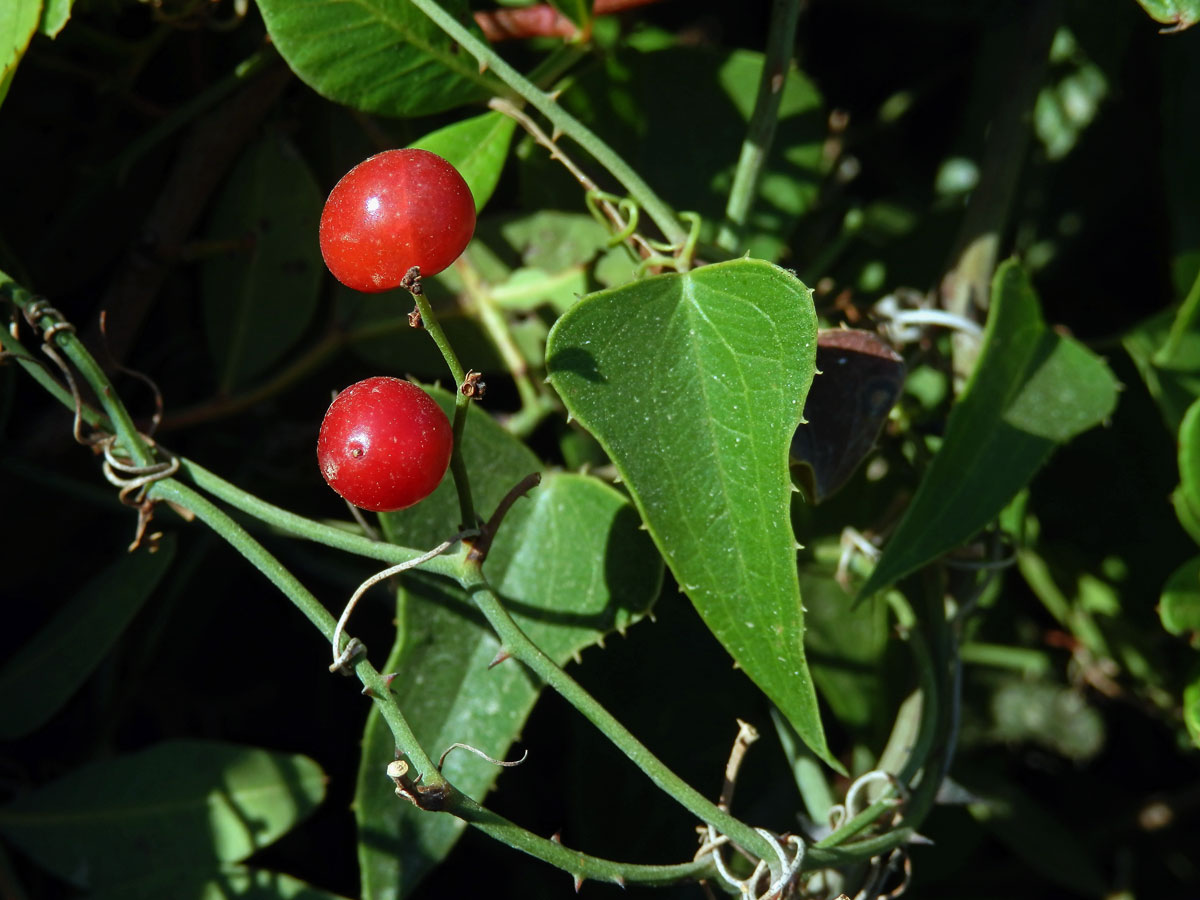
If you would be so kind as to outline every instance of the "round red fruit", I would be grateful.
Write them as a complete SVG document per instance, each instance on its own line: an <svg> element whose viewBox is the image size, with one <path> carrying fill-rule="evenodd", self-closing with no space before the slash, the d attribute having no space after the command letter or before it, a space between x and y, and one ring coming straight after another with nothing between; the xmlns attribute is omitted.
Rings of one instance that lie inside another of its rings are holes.
<svg viewBox="0 0 1200 900"><path fill-rule="evenodd" d="M356 165L335 185L325 204L320 221L319 237L322 254L331 273L346 286L362 292L380 292L396 288L410 269L416 265L423 276L431 276L445 269L461 255L475 231L475 204L469 188L457 170L442 157L421 149L398 149L383 152Z"/></svg>
<svg viewBox="0 0 1200 900"><path fill-rule="evenodd" d="M453 442L452 427L444 412L425 391L408 381L390 377L373 377L352 385L337 396L326 413L319 434L317 452L320 470L329 486L351 504L370 511L385 512L406 508L424 499L438 486L448 468Z"/></svg>

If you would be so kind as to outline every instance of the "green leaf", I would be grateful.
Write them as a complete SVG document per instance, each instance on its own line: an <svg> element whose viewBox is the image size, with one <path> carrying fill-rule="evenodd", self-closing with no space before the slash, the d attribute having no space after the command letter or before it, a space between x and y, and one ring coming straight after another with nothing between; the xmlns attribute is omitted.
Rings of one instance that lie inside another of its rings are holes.
<svg viewBox="0 0 1200 900"><path fill-rule="evenodd" d="M991 307L978 364L950 416L943 442L877 565L859 592L863 597L884 588L971 538L1000 512L1029 481L1057 445L1103 421L1116 406L1117 382L1104 362L1074 340L1059 335L1044 325L1036 296L1022 267L1009 261L999 268L993 281Z"/></svg>
<svg viewBox="0 0 1200 900"><path fill-rule="evenodd" d="M210 867L192 870L162 869L88 894L85 900L228 900L235 897L239 900L346 900L341 896L315 887L287 874L235 865L215 869Z"/></svg>
<svg viewBox="0 0 1200 900"><path fill-rule="evenodd" d="M587 278L582 268L567 269L552 273L548 273L541 270L521 268L514 271L508 279L492 288L492 299L501 309L528 311L547 303L560 313L571 307L587 289Z"/></svg>
<svg viewBox="0 0 1200 900"><path fill-rule="evenodd" d="M409 145L435 153L452 163L466 181L474 199L477 211L482 210L494 191L504 165L516 124L514 120L498 112L493 111L460 121L433 132Z"/></svg>
<svg viewBox="0 0 1200 900"><path fill-rule="evenodd" d="M804 598L807 659L819 693L837 720L852 731L858 741L870 744L885 736L889 717L887 684L883 661L892 633L889 627L887 605L881 597L864 604L853 604L853 598L834 578L834 565L814 565L802 566L799 573L801 594Z"/></svg>
<svg viewBox="0 0 1200 900"><path fill-rule="evenodd" d="M1163 345L1174 317L1169 310L1141 323L1124 336L1122 345L1134 363L1148 391L1158 406L1168 430L1173 433L1177 430L1185 411L1200 395L1200 342L1196 342L1196 351L1183 351L1194 358L1194 364L1187 368L1180 363L1176 367L1165 369L1154 364L1153 357Z"/></svg>
<svg viewBox="0 0 1200 900"><path fill-rule="evenodd" d="M505 222L500 228L501 236L519 253L523 266L555 272L587 264L605 248L609 235L606 228L589 215L571 213L548 209Z"/></svg>
<svg viewBox="0 0 1200 900"><path fill-rule="evenodd" d="M1138 2L1154 21L1172 26L1161 31L1170 32L1180 31L1190 27L1200 20L1200 0L1138 0Z"/></svg>
<svg viewBox="0 0 1200 900"><path fill-rule="evenodd" d="M405 0L257 0L271 39L294 72L314 90L331 100L368 112L400 117L427 115L477 100L487 95L506 92L491 77L480 73L477 64L417 8ZM462 20L471 20L466 0L443 0L443 9Z"/></svg>
<svg viewBox="0 0 1200 900"><path fill-rule="evenodd" d="M1159 601L1158 612L1164 628L1173 635L1182 636L1192 635L1200 637L1200 555L1189 560L1177 568L1168 579Z"/></svg>
<svg viewBox="0 0 1200 900"><path fill-rule="evenodd" d="M125 555L89 581L0 671L0 740L11 740L29 734L51 718L95 670L158 584L173 559L175 548L174 536L166 536L153 553L143 550Z"/></svg>
<svg viewBox="0 0 1200 900"><path fill-rule="evenodd" d="M211 741L166 741L141 752L87 764L0 809L0 831L41 866L77 886L101 888L158 872L239 861L274 841L306 816L323 800L326 778L316 763L305 757Z"/></svg>
<svg viewBox="0 0 1200 900"><path fill-rule="evenodd" d="M1200 350L1200 265L1196 265L1195 279L1190 288L1184 296L1168 334L1153 359L1154 364L1162 368L1190 371L1195 371ZM1191 254L1184 259L1176 262L1185 266L1197 263Z"/></svg>
<svg viewBox="0 0 1200 900"><path fill-rule="evenodd" d="M71 14L74 0L45 0L42 11L41 20L38 28L39 32L51 38L55 38L66 24Z"/></svg>
<svg viewBox="0 0 1200 900"><path fill-rule="evenodd" d="M551 5L581 29L585 28L591 23L593 0L550 0Z"/></svg>
<svg viewBox="0 0 1200 900"><path fill-rule="evenodd" d="M322 200L316 181L292 144L273 134L247 148L217 199L208 229L210 240L235 244L206 261L201 271L206 327L221 390L228 392L266 370L287 352L304 331L316 309L324 269L316 235Z"/></svg>
<svg viewBox="0 0 1200 900"><path fill-rule="evenodd" d="M1188 734L1195 745L1200 748L1200 677L1196 677L1183 691L1183 715Z"/></svg>
<svg viewBox="0 0 1200 900"><path fill-rule="evenodd" d="M809 747L836 768L826 746L803 646L804 628L791 523L788 451L814 373L816 322L810 291L787 271L760 260L742 259L677 274L664 275L587 296L559 319L550 334L546 353L550 379L572 415L598 439L614 462L648 528L676 578L710 628L740 666L782 711Z"/></svg>
<svg viewBox="0 0 1200 900"><path fill-rule="evenodd" d="M1181 499L1193 512L1200 511L1200 400L1196 400L1187 410L1180 423L1177 441Z"/></svg>
<svg viewBox="0 0 1200 900"><path fill-rule="evenodd" d="M485 564L485 573L526 634L561 665L614 629L622 631L645 613L659 591L663 565L627 500L609 486L591 477L554 473L511 509ZM466 742L500 759L520 733L541 686L513 661L489 668L500 646L465 592L449 582L417 576L406 581L397 604L398 636L384 670L397 673L392 685L423 747L436 756L454 742ZM360 830L359 856L364 896L374 900L403 896L450 851L465 826L459 819L422 813L396 797L383 769L393 758L394 741L380 715L368 718L355 808ZM478 409L472 408L464 435L463 449L477 505L486 515L523 476L541 468L537 458ZM459 516L454 493L445 483L428 499L412 509L382 517L389 540L422 546L444 538L445 528ZM486 794L501 770L464 751L449 755L445 770L457 787L480 799ZM446 408L454 401L441 391L434 394Z"/></svg>
<svg viewBox="0 0 1200 900"><path fill-rule="evenodd" d="M9 0L0 7L0 104L6 96L17 68L41 20L42 10L41 0Z"/></svg>
<svg viewBox="0 0 1200 900"><path fill-rule="evenodd" d="M1171 495L1171 501L1177 517L1181 525L1196 543L1200 544L1200 509L1193 506L1181 488L1177 488Z"/></svg>

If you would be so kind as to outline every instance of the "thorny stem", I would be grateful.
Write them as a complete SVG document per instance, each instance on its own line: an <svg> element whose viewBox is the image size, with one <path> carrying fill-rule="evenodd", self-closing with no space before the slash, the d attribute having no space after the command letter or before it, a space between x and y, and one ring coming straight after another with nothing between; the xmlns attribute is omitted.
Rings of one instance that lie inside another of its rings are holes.
<svg viewBox="0 0 1200 900"><path fill-rule="evenodd" d="M190 511L227 541L273 583L328 640L332 640L336 627L334 618L291 572L229 516L197 492L173 479L165 479L152 486L149 493L154 498L168 500ZM385 680L362 654L354 660L354 671L376 702L397 743L422 775L424 784L435 784L443 780L435 765L421 747Z"/></svg>
<svg viewBox="0 0 1200 900"><path fill-rule="evenodd" d="M512 847L554 865L575 877L577 887L585 878L623 885L626 881L650 885L665 885L687 880L711 877L714 871L710 857L675 865L651 865L618 863L584 854L566 847L557 841L540 837L481 806L469 797L456 791L451 796L445 810L464 820L490 836Z"/></svg>
<svg viewBox="0 0 1200 900"><path fill-rule="evenodd" d="M716 244L726 250L735 250L754 204L762 171L775 136L779 108L794 52L796 30L800 12L800 0L774 0L760 84L746 137L743 142L726 209L726 219L716 236Z"/></svg>
<svg viewBox="0 0 1200 900"><path fill-rule="evenodd" d="M309 540L366 558L378 560L393 565L410 561L420 555L420 551L381 541L377 541L345 529L322 524L280 508L242 490L186 457L180 457L180 470L191 483L256 519L294 537ZM454 578L459 568L450 562L448 557L437 557L424 564L424 571Z"/></svg>
<svg viewBox="0 0 1200 900"><path fill-rule="evenodd" d="M452 427L454 440L450 465L459 501L462 529L468 529L475 527L477 519L472 497L469 478L461 451L462 441L470 399L461 389L465 378L465 372L437 319L427 297L418 289L411 293L420 313L423 327L431 336L450 369L455 386L455 410Z"/></svg>
<svg viewBox="0 0 1200 900"><path fill-rule="evenodd" d="M712 826L758 858L768 861L773 868L779 864L769 843L752 828L729 814L681 779L664 764L603 706L530 640L500 602L476 564L472 579L469 563L462 583L499 637L502 647L510 656L523 664L565 699L592 723L662 790L699 819Z"/></svg>
<svg viewBox="0 0 1200 900"><path fill-rule="evenodd" d="M770 843L753 829L728 814L674 775L609 713L535 646L505 612L483 577L477 560L468 563L466 546L455 554L428 560L426 569L455 579L475 598L508 650L579 709L665 791L701 819L761 859L775 861ZM353 663L354 672L375 701L398 746L420 774L422 788L442 790L447 798L444 809L500 840L575 875L578 882L586 877L622 883L627 879L655 885L712 875L712 860L707 857L681 865L651 866L611 862L582 854L535 835L486 810L450 786L417 741L389 687L389 682L361 654ZM263 573L329 641L337 624L325 607L270 553L225 512L200 493L175 478L165 478L150 485L146 494L150 500L165 500L199 518ZM249 514L293 534L366 556L401 563L419 555L417 551L388 545L304 519L259 500L182 457L180 470L198 485ZM105 375L78 339L66 330L53 337L100 398L110 421L84 405L82 414L88 422L107 429L110 423L132 454L151 462L150 453ZM844 865L875 856L907 841L912 829L900 828L886 834L836 848L811 848L804 858L804 869ZM24 310L36 299L0 271L0 293ZM70 409L76 400L51 378L45 386ZM6 332L2 340L11 353L32 359ZM42 327L58 321L44 316ZM41 370L32 361L22 365Z"/></svg>
<svg viewBox="0 0 1200 900"><path fill-rule="evenodd" d="M656 223L669 243L683 244L689 233L680 223L671 209L623 159L580 121L560 107L551 96L526 79L484 43L478 39L453 16L448 13L434 0L410 0L416 6L485 68L490 69L509 87L545 116L553 125L556 131L569 136L615 177L631 196Z"/></svg>
<svg viewBox="0 0 1200 900"><path fill-rule="evenodd" d="M120 450L128 454L137 466L147 466L156 462L153 452L139 433L130 414L116 393L107 376L75 334L73 328L65 328L53 334L50 341L62 351L94 390L100 405L118 437ZM0 296L8 296L23 313L33 307L38 298L19 286L5 273L0 270ZM38 318L37 325L43 331L63 321L47 311ZM73 397L69 405L74 408Z"/></svg>

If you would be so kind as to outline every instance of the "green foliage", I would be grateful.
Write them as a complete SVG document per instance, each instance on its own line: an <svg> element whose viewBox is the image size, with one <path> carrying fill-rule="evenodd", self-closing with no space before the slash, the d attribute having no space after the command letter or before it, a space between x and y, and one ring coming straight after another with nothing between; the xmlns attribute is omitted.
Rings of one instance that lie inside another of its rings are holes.
<svg viewBox="0 0 1200 900"><path fill-rule="evenodd" d="M997 272L992 290L992 305L978 364L949 419L944 440L886 550L861 591L864 596L889 585L968 539L994 519L1036 472L1054 448L1104 420L1116 405L1117 383L1103 362L1078 343L1046 328L1027 276L1016 263L1006 263Z"/></svg>
<svg viewBox="0 0 1200 900"><path fill-rule="evenodd" d="M803 617L789 514L788 451L813 374L817 330L808 289L788 273L762 261L740 260L647 280L591 295L558 320L547 342L547 366L553 385L574 417L598 439L614 462L678 583L733 658L779 707L811 748L836 767L826 746L803 648Z"/></svg>
<svg viewBox="0 0 1200 900"><path fill-rule="evenodd" d="M41 14L41 0L17 0L0 12L0 103L3 101L10 87L18 65L33 35L37 30Z"/></svg>
<svg viewBox="0 0 1200 900"><path fill-rule="evenodd" d="M176 741L162 743L139 753L98 761L80 768L0 808L0 831L48 870L81 887L139 892L138 884L165 871L196 871L195 884L215 877L221 863L239 862L271 843L310 814L325 796L325 777L318 765L306 758L216 742Z"/></svg>
<svg viewBox="0 0 1200 900"><path fill-rule="evenodd" d="M289 0L260 0L258 5L273 42L294 71L317 92L330 99L364 111L393 116L413 116L433 113L479 99L494 82L481 74L471 60L455 50L454 44L411 3L394 0L314 2L296 3ZM449 10L459 15L467 9L464 1L455 0L446 4Z"/></svg>
<svg viewBox="0 0 1200 900"><path fill-rule="evenodd" d="M523 630L561 666L614 630L622 632L649 611L662 583L662 564L627 500L603 482L583 476L552 472L529 498L516 503L487 561L486 572ZM492 666L502 645L474 611L469 593L439 580L415 577L398 592L396 609L397 635L384 671L396 673L392 684L410 722L425 746L440 752L457 742L479 748L494 758L505 758L524 725L542 686L514 660ZM364 892L371 896L404 895L450 852L466 824L449 816L430 819L408 803L397 803L383 770L394 755L394 740L380 716L372 715L366 726L355 808L360 832L359 853ZM492 509L518 480L541 466L537 457L480 411L472 409L462 453L475 476L476 499L481 509ZM382 517L389 541L422 547L446 536L440 532L458 509L449 478L430 498L412 509ZM480 799L490 789L501 769L459 749L447 759L446 771L459 788ZM449 413L453 398L439 391L435 395ZM595 553L579 554L579 547L601 548Z"/></svg>
<svg viewBox="0 0 1200 900"><path fill-rule="evenodd" d="M1137 0L1140 4L1154 20L1171 26L1163 31L1177 31L1186 29L1200 20L1200 4L1192 0Z"/></svg>
<svg viewBox="0 0 1200 900"><path fill-rule="evenodd" d="M589 880L621 884L629 896L836 896L1179 897L1200 895L1186 805L1200 744L1200 141L1200 57L1195 3L928 2L774 3L734 14L717 0L611 7L585 0L496 0L577 27L575 35L486 45L473 21L495 4L424 0L96 3L0 1L0 506L5 512L0 640L1 894L50 899L556 897ZM325 190L362 158L400 145L432 149L463 172L479 214L474 240L456 264L409 292L359 295L325 277L315 236ZM382 373L426 383L456 424L457 457L438 490L412 509L362 519L325 488L314 462L315 430L333 389ZM787 464L798 426L810 437L847 478L813 505L793 489ZM870 332L904 359L881 374L851 352L815 357L817 339L844 327ZM896 396L872 447L853 417ZM385 565L393 570L338 619L346 597Z"/></svg>

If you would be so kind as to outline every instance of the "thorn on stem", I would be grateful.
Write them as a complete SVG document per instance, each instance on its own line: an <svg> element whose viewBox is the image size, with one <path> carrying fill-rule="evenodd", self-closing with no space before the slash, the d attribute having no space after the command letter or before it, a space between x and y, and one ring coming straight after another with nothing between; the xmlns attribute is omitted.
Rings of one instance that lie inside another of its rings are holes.
<svg viewBox="0 0 1200 900"><path fill-rule="evenodd" d="M489 670L510 658L512 658L510 652L506 649L502 647L496 654L488 665Z"/></svg>

